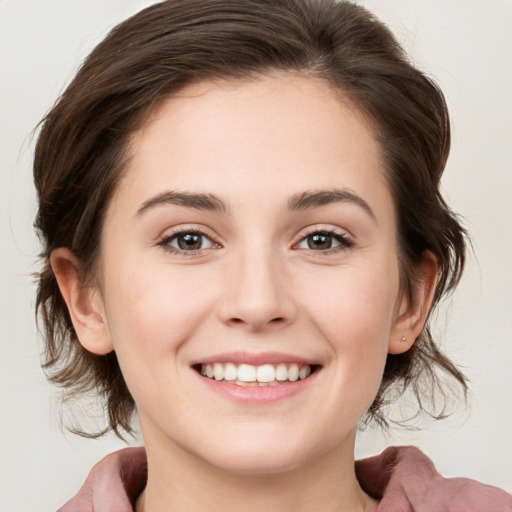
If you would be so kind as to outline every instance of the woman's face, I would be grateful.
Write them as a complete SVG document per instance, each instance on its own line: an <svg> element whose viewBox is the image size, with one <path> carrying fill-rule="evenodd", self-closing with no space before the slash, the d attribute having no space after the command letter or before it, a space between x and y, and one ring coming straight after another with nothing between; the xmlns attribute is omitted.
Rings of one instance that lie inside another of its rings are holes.
<svg viewBox="0 0 512 512"><path fill-rule="evenodd" d="M323 81L282 74L243 84L211 83L191 86L163 104L132 140L130 165L111 202L105 218L100 276L102 315L106 328L102 351L114 349L137 408L146 444L191 454L218 467L240 472L277 472L297 467L321 455L352 446L357 422L371 404L379 386L390 342L400 337L396 320L400 309L395 214L376 143L368 124L349 104L341 102Z"/></svg>

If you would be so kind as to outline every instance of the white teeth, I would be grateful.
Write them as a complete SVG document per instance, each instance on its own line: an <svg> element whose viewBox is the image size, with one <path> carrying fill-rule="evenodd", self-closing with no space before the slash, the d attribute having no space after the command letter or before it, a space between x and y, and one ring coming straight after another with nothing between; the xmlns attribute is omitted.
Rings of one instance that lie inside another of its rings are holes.
<svg viewBox="0 0 512 512"><path fill-rule="evenodd" d="M227 363L224 368L224 379L228 381L232 381L237 379L238 375L238 371L236 366L232 363Z"/></svg>
<svg viewBox="0 0 512 512"><path fill-rule="evenodd" d="M224 370L223 366L219 363L214 363L213 368L213 375L215 379L219 381L224 379Z"/></svg>
<svg viewBox="0 0 512 512"><path fill-rule="evenodd" d="M255 366L247 364L241 364L238 368L238 380L244 382L253 382L257 380L257 370Z"/></svg>
<svg viewBox="0 0 512 512"><path fill-rule="evenodd" d="M288 369L288 380L293 381L291 382L298 380L299 376L299 366L296 364L292 364Z"/></svg>
<svg viewBox="0 0 512 512"><path fill-rule="evenodd" d="M200 370L201 375L219 381L223 380L233 382L237 385L246 386L274 386L288 381L292 382L305 379L312 373L312 369L310 365L300 365L296 363L288 364L281 363L276 366L269 364L257 366L246 364L237 365L233 363L217 363L201 365Z"/></svg>
<svg viewBox="0 0 512 512"><path fill-rule="evenodd" d="M300 368L299 373L299 379L302 380L306 378L311 374L311 370L310 366L304 366Z"/></svg>
<svg viewBox="0 0 512 512"><path fill-rule="evenodd" d="M267 365L259 366L257 368L257 381L261 383L266 382L270 382L275 380L275 376L276 372L274 368L271 364L265 364Z"/></svg>
<svg viewBox="0 0 512 512"><path fill-rule="evenodd" d="M276 369L276 380L281 381L289 380L288 379L288 370L285 364L279 364Z"/></svg>
<svg viewBox="0 0 512 512"><path fill-rule="evenodd" d="M246 382L238 380L234 382L236 385L244 387L251 387L258 386L258 383L256 382Z"/></svg>

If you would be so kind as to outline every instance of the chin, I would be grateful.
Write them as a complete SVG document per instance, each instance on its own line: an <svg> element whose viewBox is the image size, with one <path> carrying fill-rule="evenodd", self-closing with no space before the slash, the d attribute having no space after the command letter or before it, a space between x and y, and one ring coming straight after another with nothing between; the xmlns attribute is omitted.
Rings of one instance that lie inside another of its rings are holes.
<svg viewBox="0 0 512 512"><path fill-rule="evenodd" d="M242 475L264 475L284 473L294 470L301 466L308 457L296 450L271 450L263 449L255 445L254 447L245 446L241 447L234 446L230 447L229 453L224 452L218 453L210 451L207 461L212 465L226 472Z"/></svg>
<svg viewBox="0 0 512 512"><path fill-rule="evenodd" d="M259 475L285 473L296 469L312 460L322 453L332 448L326 445L324 440L320 437L316 443L311 442L311 436L304 437L303 435L291 436L288 428L283 432L278 429L273 430L262 428L253 430L249 436L246 432L230 432L229 436L223 437L219 436L215 442L210 442L204 449L202 454L196 452L200 457L211 465L227 472L243 475Z"/></svg>

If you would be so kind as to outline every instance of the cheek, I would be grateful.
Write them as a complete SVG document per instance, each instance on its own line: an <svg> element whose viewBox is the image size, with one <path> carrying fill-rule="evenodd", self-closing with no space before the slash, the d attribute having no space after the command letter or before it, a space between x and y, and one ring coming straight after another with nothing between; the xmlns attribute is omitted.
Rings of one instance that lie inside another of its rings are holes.
<svg viewBox="0 0 512 512"><path fill-rule="evenodd" d="M303 300L308 303L307 309L311 314L317 325L324 331L326 339L330 340L337 350L364 349L365 345L387 344L393 323L398 291L398 267L391 262L386 265L375 265L376 270L372 272L370 266L349 266L340 269L336 268L315 277L313 287L310 280L303 283Z"/></svg>
<svg viewBox="0 0 512 512"><path fill-rule="evenodd" d="M191 273L171 272L168 266L154 265L150 268L139 268L127 274L125 265L122 273L114 271L109 272L110 279L104 288L110 291L106 298L108 323L114 347L127 382L142 381L141 376L147 377L146 382L151 382L153 373L164 363L168 365L179 364L180 349L193 335L205 316L209 314L215 301L213 297L209 297L208 290L201 291L201 278L190 279ZM163 370L170 376L174 375L173 369L168 367Z"/></svg>
<svg viewBox="0 0 512 512"><path fill-rule="evenodd" d="M395 262L391 261L385 266L375 265L378 271L372 272L371 266L337 269L321 278L315 280L315 288L321 287L330 291L321 295L321 299L310 289L305 291L304 300L309 300L309 307L305 308L310 312L312 322L321 332L323 338L328 341L336 375L331 397L334 411L340 405L354 411L355 415L361 416L373 400L380 384L387 354L389 340L394 321L396 300L398 293L398 270Z"/></svg>

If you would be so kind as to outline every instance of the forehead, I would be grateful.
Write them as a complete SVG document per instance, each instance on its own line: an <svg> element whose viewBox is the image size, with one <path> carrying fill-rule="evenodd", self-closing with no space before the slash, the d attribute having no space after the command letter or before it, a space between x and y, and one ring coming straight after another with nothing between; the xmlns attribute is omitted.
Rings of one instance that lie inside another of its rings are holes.
<svg viewBox="0 0 512 512"><path fill-rule="evenodd" d="M241 197L245 203L266 197L282 201L282 196L289 196L307 189L343 187L371 197L378 188L386 196L387 188L379 151L371 126L362 114L323 80L282 73L243 83L223 82L194 84L163 102L130 140L130 165L116 195L123 195L134 208L149 196L167 189L208 192L234 200Z"/></svg>

